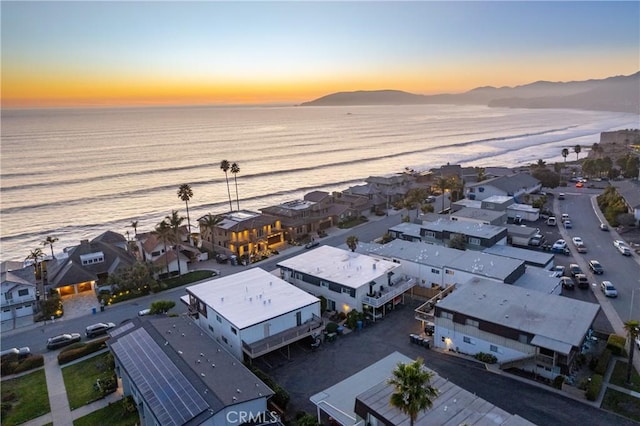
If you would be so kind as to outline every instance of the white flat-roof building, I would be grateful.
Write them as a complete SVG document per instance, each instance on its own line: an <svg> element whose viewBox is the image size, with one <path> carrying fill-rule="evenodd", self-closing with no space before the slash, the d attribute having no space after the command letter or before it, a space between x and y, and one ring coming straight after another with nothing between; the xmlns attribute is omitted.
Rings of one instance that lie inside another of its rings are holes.
<svg viewBox="0 0 640 426"><path fill-rule="evenodd" d="M340 382L314 395L310 399L317 407L318 422L325 425L330 417L341 426L380 425L409 425L410 421L408 416L392 406L389 401L394 388L387 383L399 363L408 364L415 361L399 352L394 352ZM516 415L511 414L441 377L436 372L424 367L433 374L430 385L438 389L439 394L433 401L433 406L428 410L421 411L416 420L416 425L442 425L449 424L484 425L491 424L517 426L532 426L530 422Z"/></svg>
<svg viewBox="0 0 640 426"><path fill-rule="evenodd" d="M326 298L328 309L347 313L353 309L369 314L375 319L402 301L402 295L416 284L416 279L399 271L400 264L358 253L329 246L321 246L315 249L278 263L282 278L309 293Z"/></svg>
<svg viewBox="0 0 640 426"><path fill-rule="evenodd" d="M313 334L322 324L320 317L320 299L259 268L254 268L228 276L210 280L186 288L189 298L189 311L196 316L196 322L204 331L223 345L238 359L243 360L244 356L255 358Z"/></svg>
<svg viewBox="0 0 640 426"><path fill-rule="evenodd" d="M577 355L582 352L588 333L599 310L599 305L508 285L504 285L484 279L475 278L435 304L435 346L473 355L482 352L494 355L502 368L519 368L552 379L561 374L568 374Z"/></svg>
<svg viewBox="0 0 640 426"><path fill-rule="evenodd" d="M507 257L524 261L528 265L540 268L548 269L552 269L555 261L555 257L553 253L549 252L538 251L503 245L496 245L483 250L484 253Z"/></svg>

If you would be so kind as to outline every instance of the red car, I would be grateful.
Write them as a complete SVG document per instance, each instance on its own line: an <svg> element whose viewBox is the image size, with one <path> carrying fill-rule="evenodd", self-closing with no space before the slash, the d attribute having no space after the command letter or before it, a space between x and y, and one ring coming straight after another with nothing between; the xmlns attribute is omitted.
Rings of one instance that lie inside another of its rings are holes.
<svg viewBox="0 0 640 426"><path fill-rule="evenodd" d="M576 183L575 187L577 188L581 188L585 185L581 182L577 182L579 183Z"/></svg>

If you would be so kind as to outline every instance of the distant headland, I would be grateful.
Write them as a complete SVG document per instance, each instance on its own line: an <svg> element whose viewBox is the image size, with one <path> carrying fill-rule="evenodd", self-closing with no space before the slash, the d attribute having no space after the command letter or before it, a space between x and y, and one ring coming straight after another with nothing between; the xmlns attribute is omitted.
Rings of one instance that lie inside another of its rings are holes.
<svg viewBox="0 0 640 426"><path fill-rule="evenodd" d="M421 95L398 90L385 90L340 92L327 95L299 105L304 106L344 106L367 105L406 105L429 104L486 105L491 107L530 108L563 108L631 113L640 114L640 72L626 76L617 76L596 80L561 82L538 81L530 84L512 87L479 87L464 93L454 94Z"/></svg>

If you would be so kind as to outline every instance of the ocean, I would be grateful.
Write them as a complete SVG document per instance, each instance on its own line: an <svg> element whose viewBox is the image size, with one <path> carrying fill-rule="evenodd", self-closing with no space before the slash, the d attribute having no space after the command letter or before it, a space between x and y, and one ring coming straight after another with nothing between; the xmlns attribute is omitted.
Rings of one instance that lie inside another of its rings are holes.
<svg viewBox="0 0 640 426"><path fill-rule="evenodd" d="M229 211L227 184L219 163L224 160L238 163L237 185L240 208L254 210L298 198L313 190L337 191L362 183L366 177L400 172L406 168L423 170L449 163L470 166L517 166L543 160L549 162L564 161L559 152L566 147L571 151L569 159L576 159L571 147L579 144L586 148L599 141L599 132L638 127L639 115L596 111L488 108L483 106L415 105L409 106L298 107L294 106L196 107L163 107L3 110L1 115L0 220L0 260L23 260L35 247L51 253L42 243L47 236L56 236L55 253L108 230L133 234L132 221L138 221L138 232L149 231L174 209L186 216L185 204L176 196L179 184L191 184L194 195L189 204L192 225L201 215ZM234 210L236 206L234 175L228 174Z"/></svg>

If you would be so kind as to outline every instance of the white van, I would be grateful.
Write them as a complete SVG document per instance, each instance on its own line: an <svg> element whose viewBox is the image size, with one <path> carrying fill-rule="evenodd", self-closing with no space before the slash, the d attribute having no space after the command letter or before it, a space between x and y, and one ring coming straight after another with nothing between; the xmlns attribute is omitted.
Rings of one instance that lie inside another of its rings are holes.
<svg viewBox="0 0 640 426"><path fill-rule="evenodd" d="M549 226L556 226L557 222L556 218L553 216L552 216L547 219L546 224Z"/></svg>

